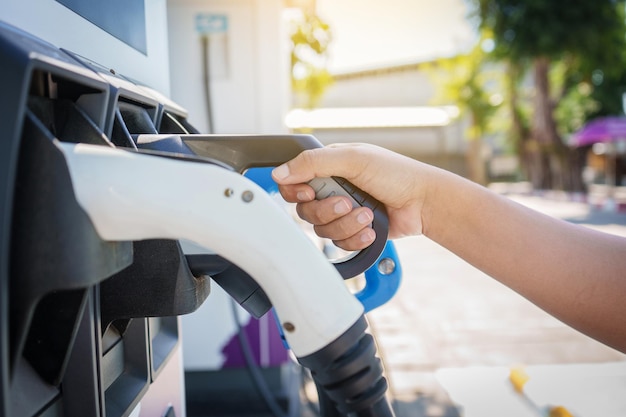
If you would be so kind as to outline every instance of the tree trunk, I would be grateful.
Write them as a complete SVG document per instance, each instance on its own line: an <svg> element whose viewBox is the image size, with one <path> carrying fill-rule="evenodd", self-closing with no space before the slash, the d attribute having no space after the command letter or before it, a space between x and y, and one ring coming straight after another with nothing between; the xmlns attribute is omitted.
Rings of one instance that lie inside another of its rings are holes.
<svg viewBox="0 0 626 417"><path fill-rule="evenodd" d="M553 105L550 96L550 87L548 75L550 66L549 58L545 57L540 57L535 59L533 67L534 71L535 94L533 122L533 136L540 144L544 144L550 146L555 144L560 141L556 130L556 126L553 115Z"/></svg>
<svg viewBox="0 0 626 417"><path fill-rule="evenodd" d="M534 110L532 130L532 139L535 144L530 150L530 157L534 160L533 167L536 171L532 175L534 187L545 189L558 188L563 189L571 185L566 179L569 163L569 150L562 142L556 128L556 123L553 115L554 105L550 97L549 70L551 61L546 57L540 57L535 59L533 63L535 90Z"/></svg>

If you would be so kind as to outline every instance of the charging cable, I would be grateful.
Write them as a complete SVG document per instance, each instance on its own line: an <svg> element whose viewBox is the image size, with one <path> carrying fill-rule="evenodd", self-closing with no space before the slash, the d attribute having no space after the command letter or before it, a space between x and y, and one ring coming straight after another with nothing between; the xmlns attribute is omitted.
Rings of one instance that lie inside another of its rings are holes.
<svg viewBox="0 0 626 417"><path fill-rule="evenodd" d="M261 372L260 368L256 362L253 355L249 340L246 335L244 329L239 320L237 310L238 306L236 302L231 299L231 305L233 318L237 327L237 335L239 343L246 365L246 367L258 392L274 417L296 417L296 412L297 408L289 404L289 411L287 415L285 413L270 390L267 382Z"/></svg>

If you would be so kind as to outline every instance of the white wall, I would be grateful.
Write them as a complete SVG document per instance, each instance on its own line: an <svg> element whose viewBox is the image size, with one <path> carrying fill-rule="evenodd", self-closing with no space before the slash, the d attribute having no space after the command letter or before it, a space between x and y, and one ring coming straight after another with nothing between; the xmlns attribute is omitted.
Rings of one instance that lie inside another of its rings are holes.
<svg viewBox="0 0 626 417"><path fill-rule="evenodd" d="M54 0L1 0L0 5L0 19L40 38L58 47L67 49L117 71L122 74L145 83L164 94L169 96L169 75L167 41L166 0L145 0L147 43L148 54L144 55L91 23Z"/></svg>
<svg viewBox="0 0 626 417"><path fill-rule="evenodd" d="M208 131L207 107L205 103L201 55L201 35L196 29L195 17L199 14L225 15L228 22L227 32L212 35L210 58L212 75L210 86L212 97L213 126L216 133L285 133L283 121L289 101L289 84L287 40L281 18L283 4L281 0L169 0L168 7L171 88L171 98L189 111L189 120L202 131Z"/></svg>
<svg viewBox="0 0 626 417"><path fill-rule="evenodd" d="M289 55L282 17L283 0L168 0L169 47L170 51L171 98L187 109L189 121L202 132L208 132L207 107L205 101L202 68L201 34L197 31L195 18L198 14L225 16L227 20L227 32L211 35L210 52L210 69L212 73L210 88L212 96L214 133L247 133L254 134L287 133L284 121L290 98ZM216 285L212 285L211 295L196 312L182 317L184 365L186 370L215 370L221 368L225 359L222 349L237 332L231 307L230 297ZM246 324L250 316L240 308L242 325Z"/></svg>
<svg viewBox="0 0 626 417"><path fill-rule="evenodd" d="M410 69L386 71L382 70L378 73L374 73L359 75L337 75L335 83L330 86L323 97L320 107L379 107L402 106L425 106L434 105L433 98L436 92L435 87L426 73L415 68Z"/></svg>

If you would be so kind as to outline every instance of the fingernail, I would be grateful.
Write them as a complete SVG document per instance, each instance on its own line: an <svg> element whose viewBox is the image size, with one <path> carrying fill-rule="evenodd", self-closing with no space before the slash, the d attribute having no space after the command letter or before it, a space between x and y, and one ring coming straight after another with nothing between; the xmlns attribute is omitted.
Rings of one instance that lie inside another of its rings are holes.
<svg viewBox="0 0 626 417"><path fill-rule="evenodd" d="M307 192L303 191L301 191L297 193L296 196L299 201L310 201L311 199Z"/></svg>
<svg viewBox="0 0 626 417"><path fill-rule="evenodd" d="M364 211L357 216L357 221L361 224L368 224L372 222L372 218L370 212L366 211Z"/></svg>
<svg viewBox="0 0 626 417"><path fill-rule="evenodd" d="M362 233L360 237L362 242L364 243L368 243L374 241L375 237L375 232L371 229L367 229Z"/></svg>
<svg viewBox="0 0 626 417"><path fill-rule="evenodd" d="M335 204L334 207L334 212L337 214L345 214L349 212L351 208L351 207L345 200L341 200Z"/></svg>
<svg viewBox="0 0 626 417"><path fill-rule="evenodd" d="M275 178L279 180L283 180L287 178L288 177L290 173L287 164L283 164L273 169L272 174Z"/></svg>

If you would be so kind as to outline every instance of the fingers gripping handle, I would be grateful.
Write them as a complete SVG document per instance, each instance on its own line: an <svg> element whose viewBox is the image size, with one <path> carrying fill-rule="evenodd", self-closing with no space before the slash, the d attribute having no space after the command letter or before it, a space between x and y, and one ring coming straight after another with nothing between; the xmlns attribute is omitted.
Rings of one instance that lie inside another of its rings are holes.
<svg viewBox="0 0 626 417"><path fill-rule="evenodd" d="M139 135L136 139L138 148L190 154L212 159L229 166L239 173L244 173L247 169L257 167L274 167L292 159L305 150L324 147L313 135L299 135ZM316 198L322 199L332 195L344 195L352 201L353 207L366 206L374 212L372 227L376 234L376 239L370 246L345 259L335 261L334 265L344 279L351 278L364 272L375 263L384 249L388 235L388 218L385 206L344 179L339 177L317 178L310 183L316 191Z"/></svg>
<svg viewBox="0 0 626 417"><path fill-rule="evenodd" d="M348 181L340 177L332 177L330 178L315 178L308 183L315 191L317 199L323 199L332 196L338 195L348 197L352 203L353 209L362 206L370 208L374 214L373 222L371 226L376 234L375 240L371 245L364 249L355 253L354 255L344 260L335 261L334 264L344 279L352 278L368 270L376 261L384 250L387 241L388 233L388 217L385 207L372 197L366 193L354 186Z"/></svg>

